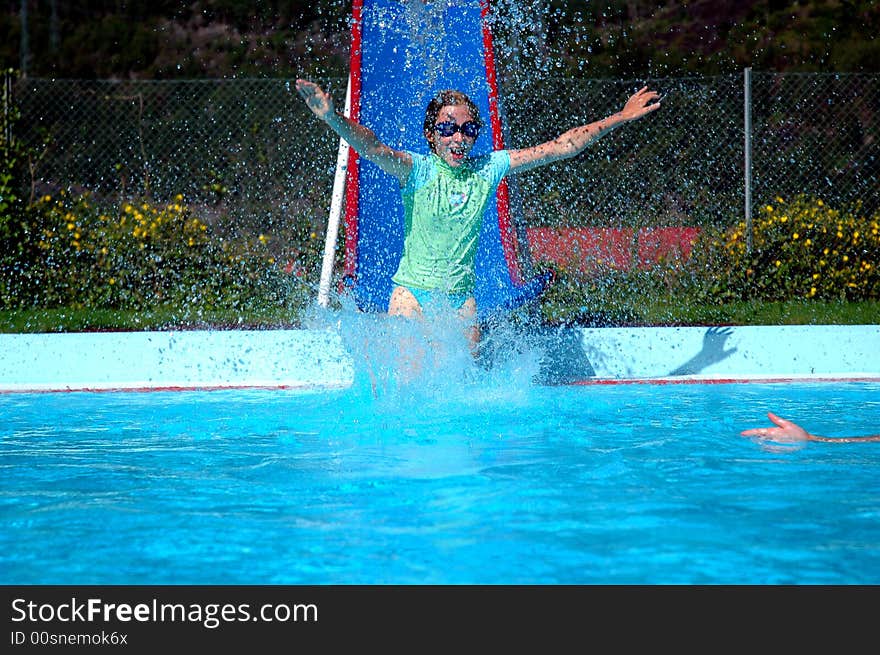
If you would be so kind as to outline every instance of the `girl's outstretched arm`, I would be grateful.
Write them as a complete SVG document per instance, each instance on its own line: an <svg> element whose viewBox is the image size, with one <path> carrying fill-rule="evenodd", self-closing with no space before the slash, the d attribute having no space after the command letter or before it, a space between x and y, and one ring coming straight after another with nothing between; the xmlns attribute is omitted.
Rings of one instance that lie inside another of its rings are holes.
<svg viewBox="0 0 880 655"><path fill-rule="evenodd" d="M305 101L310 110L323 121L362 156L379 166L384 171L396 177L404 183L412 167L411 157L405 152L394 150L379 140L372 130L340 114L335 110L332 97L316 84L305 79L296 79L296 90Z"/></svg>
<svg viewBox="0 0 880 655"><path fill-rule="evenodd" d="M587 145L603 136L617 127L631 121L636 120L660 108L660 95L646 86L640 89L629 98L621 111L598 121L571 129L554 139L534 147L514 150L510 152L511 163L510 172L513 173L531 169L560 160L574 157L585 149Z"/></svg>

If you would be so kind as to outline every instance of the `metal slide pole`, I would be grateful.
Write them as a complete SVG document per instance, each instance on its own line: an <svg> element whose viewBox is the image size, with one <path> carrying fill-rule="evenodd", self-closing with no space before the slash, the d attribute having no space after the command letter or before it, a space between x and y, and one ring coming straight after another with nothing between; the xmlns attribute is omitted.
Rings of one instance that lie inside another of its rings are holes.
<svg viewBox="0 0 880 655"><path fill-rule="evenodd" d="M751 253L752 245L752 199L751 140L752 127L751 108L751 68L747 66L744 70L744 179L746 240L747 252Z"/></svg>
<svg viewBox="0 0 880 655"><path fill-rule="evenodd" d="M349 156L349 146L344 140L340 138L330 209L325 239L325 246L318 295L318 303L325 308L329 305L329 294L335 258L335 253L342 207L346 174ZM351 106L351 76L349 75L347 86L344 113L344 117L349 117Z"/></svg>

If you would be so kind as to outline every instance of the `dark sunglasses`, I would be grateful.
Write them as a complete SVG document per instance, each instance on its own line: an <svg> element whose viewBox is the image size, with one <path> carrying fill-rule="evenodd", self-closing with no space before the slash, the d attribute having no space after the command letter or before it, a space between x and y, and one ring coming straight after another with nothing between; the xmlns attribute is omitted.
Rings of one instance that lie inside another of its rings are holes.
<svg viewBox="0 0 880 655"><path fill-rule="evenodd" d="M458 126L454 121L447 121L434 124L434 128L442 137L450 137L459 131L465 136L471 138L477 138L480 130L480 125L474 121L468 121Z"/></svg>

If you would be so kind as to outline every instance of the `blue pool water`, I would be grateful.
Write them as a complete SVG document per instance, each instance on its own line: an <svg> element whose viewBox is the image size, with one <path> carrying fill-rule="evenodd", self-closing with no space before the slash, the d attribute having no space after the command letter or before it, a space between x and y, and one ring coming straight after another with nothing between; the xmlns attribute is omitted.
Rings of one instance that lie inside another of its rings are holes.
<svg viewBox="0 0 880 655"><path fill-rule="evenodd" d="M769 409L829 436L880 432L880 384L838 383L534 386L506 377L490 382L449 381L372 395L362 386L331 392L245 390L200 392L0 394L0 463L3 493L0 508L0 584L304 584L687 583L880 584L880 443L772 446L738 436L742 428L766 425Z"/></svg>

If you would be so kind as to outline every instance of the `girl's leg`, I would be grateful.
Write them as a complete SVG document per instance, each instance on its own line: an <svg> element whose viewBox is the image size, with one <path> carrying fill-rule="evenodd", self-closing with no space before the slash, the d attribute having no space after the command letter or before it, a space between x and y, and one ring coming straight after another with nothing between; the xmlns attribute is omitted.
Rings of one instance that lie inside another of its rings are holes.
<svg viewBox="0 0 880 655"><path fill-rule="evenodd" d="M471 354L475 357L478 355L479 345L481 334L480 328L476 320L476 302L474 297L469 297L458 310L459 316L466 322L465 335L468 341Z"/></svg>
<svg viewBox="0 0 880 655"><path fill-rule="evenodd" d="M389 301L388 316L399 316L411 319L423 320L423 315L421 306L409 289L397 285L393 290ZM401 339L399 346L400 350L400 366L406 380L415 378L421 370L425 356L425 352L421 346L415 343L412 337Z"/></svg>
<svg viewBox="0 0 880 655"><path fill-rule="evenodd" d="M400 286L396 286L392 292L389 302L388 314L391 316L403 316L409 318L422 318L422 309L417 300L410 290L405 287Z"/></svg>

